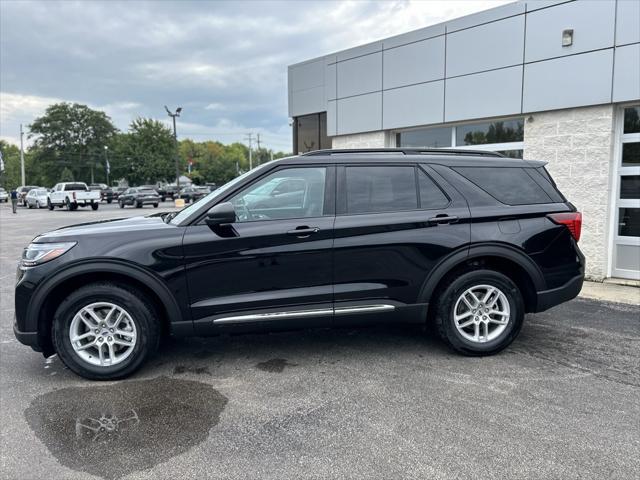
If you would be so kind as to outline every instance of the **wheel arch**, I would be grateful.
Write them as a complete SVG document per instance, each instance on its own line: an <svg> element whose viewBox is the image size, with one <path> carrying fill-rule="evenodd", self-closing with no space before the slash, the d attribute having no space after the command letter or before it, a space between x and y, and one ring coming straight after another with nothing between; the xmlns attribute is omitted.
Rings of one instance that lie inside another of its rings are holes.
<svg viewBox="0 0 640 480"><path fill-rule="evenodd" d="M183 314L174 296L164 282L156 276L140 267L134 266L117 261L102 261L89 263L75 264L59 272L39 286L32 298L27 313L27 318L36 318L39 343L45 356L55 353L51 338L52 321L56 310L68 293L87 283L109 281L130 286L146 294L153 305L161 322L163 334L171 334L177 327L182 335L189 334L193 327L190 319L185 319Z"/></svg>
<svg viewBox="0 0 640 480"><path fill-rule="evenodd" d="M437 296L439 290L451 277L473 269L486 268L501 272L513 280L519 288L523 296L526 312L536 311L537 293L546 289L546 282L538 266L522 251L510 246L498 244L482 244L456 251L441 261L426 280L421 288L419 302L431 304ZM429 308L431 312L436 309Z"/></svg>

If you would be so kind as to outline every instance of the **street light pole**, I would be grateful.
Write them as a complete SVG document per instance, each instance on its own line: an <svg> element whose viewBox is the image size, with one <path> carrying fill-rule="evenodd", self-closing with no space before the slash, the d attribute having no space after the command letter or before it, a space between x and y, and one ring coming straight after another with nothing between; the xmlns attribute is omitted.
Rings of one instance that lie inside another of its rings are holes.
<svg viewBox="0 0 640 480"><path fill-rule="evenodd" d="M180 180L179 179L180 175L179 170L178 145L177 140L176 117L179 117L183 107L178 107L174 113L171 112L165 104L165 109L167 113L172 119L173 127L173 131L175 146L175 157L176 179L176 186L179 191Z"/></svg>
<svg viewBox="0 0 640 480"><path fill-rule="evenodd" d="M110 187L109 177L110 173L110 165L108 159L108 148L110 148L106 145L104 146L105 158L105 165L106 173L107 187Z"/></svg>
<svg viewBox="0 0 640 480"><path fill-rule="evenodd" d="M23 131L22 124L20 124L20 151L21 173L21 181L23 186L26 185L25 174L24 154L23 141L23 135L24 135Z"/></svg>

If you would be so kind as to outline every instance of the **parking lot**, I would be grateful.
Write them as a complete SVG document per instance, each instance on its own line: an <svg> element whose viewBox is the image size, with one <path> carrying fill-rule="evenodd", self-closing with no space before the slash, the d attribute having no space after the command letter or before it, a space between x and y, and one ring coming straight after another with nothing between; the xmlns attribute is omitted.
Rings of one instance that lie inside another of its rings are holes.
<svg viewBox="0 0 640 480"><path fill-rule="evenodd" d="M22 249L37 233L70 224L157 212L174 207L168 201L156 209L147 207L142 210L103 204L98 211L32 210L21 208L15 216L7 204L0 204L0 365L1 479L36 479L302 478L636 478L640 467L640 323L638 307L578 299L544 313L528 316L520 337L503 354L485 358L464 358L449 351L432 334L415 327L381 327L358 330L314 330L278 334L168 340L154 359L128 381L102 383L85 381L68 371L55 356L46 360L13 338L13 286L16 264Z"/></svg>

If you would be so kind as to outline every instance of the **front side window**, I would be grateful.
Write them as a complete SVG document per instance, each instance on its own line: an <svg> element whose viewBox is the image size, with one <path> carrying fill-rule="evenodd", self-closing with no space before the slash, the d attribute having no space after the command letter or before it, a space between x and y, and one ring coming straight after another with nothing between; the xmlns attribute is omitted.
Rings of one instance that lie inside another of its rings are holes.
<svg viewBox="0 0 640 480"><path fill-rule="evenodd" d="M351 214L388 212L418 209L418 198L416 185L415 170L413 166L355 166L346 168L346 213Z"/></svg>
<svg viewBox="0 0 640 480"><path fill-rule="evenodd" d="M295 218L317 217L324 215L324 207L326 172L326 167L310 167L306 168L287 168L279 170L254 183L234 196L229 200L234 206L238 222Z"/></svg>

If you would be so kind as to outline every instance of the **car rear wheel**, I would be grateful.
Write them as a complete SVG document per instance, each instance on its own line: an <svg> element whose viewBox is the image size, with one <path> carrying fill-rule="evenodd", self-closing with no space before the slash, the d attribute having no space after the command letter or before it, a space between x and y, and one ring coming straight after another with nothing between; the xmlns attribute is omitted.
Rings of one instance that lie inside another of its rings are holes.
<svg viewBox="0 0 640 480"><path fill-rule="evenodd" d="M96 211L97 209L98 211L99 205L98 203L97 203L92 203L91 206L92 210Z"/></svg>
<svg viewBox="0 0 640 480"><path fill-rule="evenodd" d="M47 201L47 206L50 211L54 210L54 207L49 198Z"/></svg>
<svg viewBox="0 0 640 480"><path fill-rule="evenodd" d="M521 329L524 317L524 305L521 293L513 281L502 273L490 270L475 270L464 274L450 281L444 288L439 296L436 321L441 338L455 350L466 355L479 356L498 353L512 343Z"/></svg>
<svg viewBox="0 0 640 480"><path fill-rule="evenodd" d="M154 203L153 206L154 208L158 208L159 204L158 203Z"/></svg>
<svg viewBox="0 0 640 480"><path fill-rule="evenodd" d="M124 208L124 206L125 206L123 201L119 201L119 204L120 208Z"/></svg>
<svg viewBox="0 0 640 480"><path fill-rule="evenodd" d="M76 290L61 303L55 314L52 334L55 348L60 358L69 369L83 377L95 380L113 380L128 376L140 367L147 358L155 352L159 344L160 328L155 310L142 293L127 286L110 283L94 283Z"/></svg>
<svg viewBox="0 0 640 480"><path fill-rule="evenodd" d="M141 208L143 207L142 203L138 202L136 202L135 207L137 208Z"/></svg>

